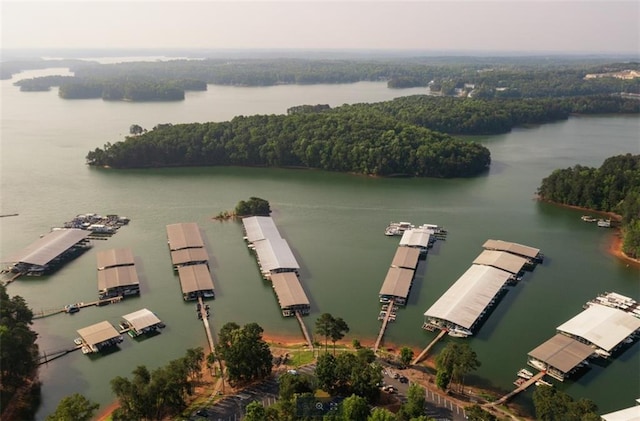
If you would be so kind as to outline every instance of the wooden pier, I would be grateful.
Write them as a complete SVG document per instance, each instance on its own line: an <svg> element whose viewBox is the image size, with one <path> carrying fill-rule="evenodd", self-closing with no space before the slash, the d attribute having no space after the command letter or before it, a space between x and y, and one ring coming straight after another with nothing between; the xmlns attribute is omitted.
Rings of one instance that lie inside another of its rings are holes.
<svg viewBox="0 0 640 421"><path fill-rule="evenodd" d="M423 359L424 359L427 354L434 345L446 334L447 334L447 330L443 329L440 332L427 346L412 362L411 364L414 365L421 361Z"/></svg>
<svg viewBox="0 0 640 421"><path fill-rule="evenodd" d="M310 350L313 351L314 347L313 348L313 343L310 335L302 318L302 316L300 312L299 311L295 311L295 315L300 325L303 334Z"/></svg>
<svg viewBox="0 0 640 421"><path fill-rule="evenodd" d="M204 327L208 342L211 353L214 353L215 349L213 337L208 320L207 314L207 310L201 296L198 296L199 309L201 317Z"/></svg>
<svg viewBox="0 0 640 421"><path fill-rule="evenodd" d="M73 347L59 350L49 353L44 352L43 354L38 357L38 365L42 365L59 358L72 352L81 349L83 345L78 345Z"/></svg>
<svg viewBox="0 0 640 421"><path fill-rule="evenodd" d="M117 303L121 301L123 297L122 296L118 296L112 298L94 301L88 302L80 302L73 304L79 309L94 306L103 306L109 304ZM61 313L65 313L68 311L64 308L59 308L44 310L33 314L33 319L37 319Z"/></svg>
<svg viewBox="0 0 640 421"><path fill-rule="evenodd" d="M392 313L394 309L395 301L394 299L391 299L388 304L387 310L386 310L384 318L383 317L381 328L373 348L374 353L377 353L383 338L387 326Z"/></svg>
<svg viewBox="0 0 640 421"><path fill-rule="evenodd" d="M514 396L521 392L525 390L532 385L537 381L543 378L547 371L541 371L536 374L530 379L528 380L511 392L505 395L496 401L492 402L490 405L494 406L503 404Z"/></svg>

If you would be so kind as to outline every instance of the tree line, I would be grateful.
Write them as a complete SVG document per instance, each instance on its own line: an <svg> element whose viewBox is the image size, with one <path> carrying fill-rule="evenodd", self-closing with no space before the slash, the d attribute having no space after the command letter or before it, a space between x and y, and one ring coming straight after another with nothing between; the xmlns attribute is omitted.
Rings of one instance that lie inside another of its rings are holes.
<svg viewBox="0 0 640 421"><path fill-rule="evenodd" d="M366 108L339 107L335 109L318 113L296 113L289 115L256 115L248 117L240 116L226 122L194 123L163 126L137 136L129 136L123 141L107 144L88 153L86 157L89 165L118 168L228 165L313 168L334 171L385 176L396 175L428 177L467 177L476 175L486 170L490 163L490 154L487 148L475 142L457 140L447 135L399 121L391 116Z"/></svg>
<svg viewBox="0 0 640 421"><path fill-rule="evenodd" d="M640 257L640 155L625 154L607 158L599 168L576 165L571 168L554 170L549 176L543 179L537 193L541 199L553 202L606 212L613 212L622 216L623 250L627 255L635 258Z"/></svg>
<svg viewBox="0 0 640 421"><path fill-rule="evenodd" d="M632 62L612 62L601 59L585 59L525 57L516 58L500 57L422 57L406 58L396 57L372 59L313 59L291 58L269 59L226 59L176 60L157 62L138 62L107 64L73 61L69 62L75 76L66 83L82 85L94 83L112 83L129 79L158 81L170 83L181 80L193 80L203 84L242 86L270 86L288 84L352 83L362 81L387 81L389 88L428 87L445 95L451 95L466 85L474 85L477 94L486 97L509 97L514 98L575 96L620 93L640 93L640 79L623 80L611 77L585 79L586 74L640 69L640 64ZM28 63L20 62L15 67L29 68ZM43 86L42 80L24 83ZM10 62L2 65L13 70L15 66ZM39 61L33 66L43 66Z"/></svg>

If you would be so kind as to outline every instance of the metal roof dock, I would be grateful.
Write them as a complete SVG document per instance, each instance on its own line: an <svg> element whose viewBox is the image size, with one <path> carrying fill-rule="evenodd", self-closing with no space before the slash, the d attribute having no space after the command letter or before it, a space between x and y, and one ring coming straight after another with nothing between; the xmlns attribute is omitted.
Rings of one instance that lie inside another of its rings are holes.
<svg viewBox="0 0 640 421"><path fill-rule="evenodd" d="M242 218L245 234L245 240L251 243L262 240L272 238L281 238L281 235L275 224L275 223L271 217L263 216L255 216L251 217Z"/></svg>
<svg viewBox="0 0 640 421"><path fill-rule="evenodd" d="M626 339L640 331L640 320L629 313L619 309L605 306L598 304L594 304L568 321L557 327L558 331L582 341L594 345L604 352L609 354L613 351ZM602 354L603 353L596 350L596 353Z"/></svg>
<svg viewBox="0 0 640 421"><path fill-rule="evenodd" d="M112 267L121 266L134 265L135 263L133 254L131 248L119 248L117 249L111 249L97 252L96 256L97 258L97 269L101 270Z"/></svg>
<svg viewBox="0 0 640 421"><path fill-rule="evenodd" d="M146 308L143 309L127 314L121 317L125 320L130 332L132 332L132 336L138 336L142 334L154 331L164 325L159 318L152 312Z"/></svg>
<svg viewBox="0 0 640 421"><path fill-rule="evenodd" d="M197 263L198 264L205 264L208 262L209 258L208 254L205 248L189 248L171 251L171 260L175 271L180 266L184 265Z"/></svg>
<svg viewBox="0 0 640 421"><path fill-rule="evenodd" d="M186 301L195 300L200 296L207 298L214 298L214 286L212 277L206 264L194 264L192 265L187 265L177 268L184 300Z"/></svg>
<svg viewBox="0 0 640 421"><path fill-rule="evenodd" d="M475 264L490 266L509 272L515 275L519 274L527 263L527 259L507 252L492 250L484 250L472 263Z"/></svg>
<svg viewBox="0 0 640 421"><path fill-rule="evenodd" d="M416 270L420 256L420 250L410 247L398 247L395 254L391 264L392 267L398 267L410 269Z"/></svg>
<svg viewBox="0 0 640 421"><path fill-rule="evenodd" d="M455 328L460 327L471 331L476 323L484 313L495 301L499 292L504 288L512 273L488 266L473 264L424 314L425 318L429 319L431 323L440 328Z"/></svg>
<svg viewBox="0 0 640 421"><path fill-rule="evenodd" d="M396 302L401 305L405 304L409 294L415 272L411 269L396 267L390 267L380 290L379 295L381 299L396 298Z"/></svg>
<svg viewBox="0 0 640 421"><path fill-rule="evenodd" d="M277 238L273 237L268 239L257 241L253 243L257 257L263 276L268 279L272 273L291 271L297 272L300 267L286 240L279 237Z"/></svg>
<svg viewBox="0 0 640 421"><path fill-rule="evenodd" d="M98 282L99 298L104 299L119 296L137 295L140 293L139 286L139 280L135 265L127 266L116 266L98 271Z"/></svg>
<svg viewBox="0 0 640 421"><path fill-rule="evenodd" d="M636 399L636 405L634 406L601 415L602 421L640 421L640 399Z"/></svg>
<svg viewBox="0 0 640 421"><path fill-rule="evenodd" d="M198 225L192 222L193 223L183 223L171 224L166 226L169 247L171 251L189 248L199 248L204 247L204 244Z"/></svg>
<svg viewBox="0 0 640 421"><path fill-rule="evenodd" d="M275 273L271 275L271 282L284 316L289 316L293 315L295 311L299 311L303 314L309 314L310 303L303 289L297 276L294 272L283 272L281 273Z"/></svg>
<svg viewBox="0 0 640 421"><path fill-rule="evenodd" d="M114 345L122 341L120 334L108 321L103 321L96 324L77 330L77 332L85 345L88 349L88 351L82 350L86 353L91 352L98 352L106 347Z"/></svg>
<svg viewBox="0 0 640 421"><path fill-rule="evenodd" d="M410 247L419 249L421 253L426 254L429 247L433 244L431 236L432 231L425 229L416 228L412 229L409 229L404 232L399 243L400 246Z"/></svg>
<svg viewBox="0 0 640 421"><path fill-rule="evenodd" d="M539 249L517 243L490 239L483 244L483 248L490 250L504 251L513 254L524 257L534 262L542 262L543 256Z"/></svg>
<svg viewBox="0 0 640 421"><path fill-rule="evenodd" d="M87 237L91 234L87 231L78 229L55 229L34 242L20 251L3 259L4 263L16 263L12 269L14 272L21 272L28 275L37 275L46 273L55 269L65 261L69 260L76 257L90 247Z"/></svg>
<svg viewBox="0 0 640 421"><path fill-rule="evenodd" d="M528 353L528 364L540 370L546 370L549 375L561 381L584 364L583 363L594 353L594 349L588 345L562 334L557 334Z"/></svg>

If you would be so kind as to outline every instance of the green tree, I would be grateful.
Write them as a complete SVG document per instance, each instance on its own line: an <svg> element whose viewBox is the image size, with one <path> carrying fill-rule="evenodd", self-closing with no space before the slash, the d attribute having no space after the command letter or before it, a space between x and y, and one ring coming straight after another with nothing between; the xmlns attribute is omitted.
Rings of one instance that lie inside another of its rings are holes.
<svg viewBox="0 0 640 421"><path fill-rule="evenodd" d="M273 358L269 347L262 337L263 329L256 323L249 323L242 327L232 322L224 325L221 329L219 334L218 353L225 361L229 380L232 384L246 382L267 377L271 374Z"/></svg>
<svg viewBox="0 0 640 421"><path fill-rule="evenodd" d="M316 334L323 336L325 339L325 353L327 350L327 345L328 339L332 333L333 325L335 321L334 317L328 313L323 313L316 321L315 326L315 330Z"/></svg>
<svg viewBox="0 0 640 421"><path fill-rule="evenodd" d="M416 384L412 383L409 387L407 393L407 401L403 403L397 415L398 421L408 421L420 416L424 413L425 401L425 389Z"/></svg>
<svg viewBox="0 0 640 421"><path fill-rule="evenodd" d="M356 421L366 421L370 414L369 406L366 399L363 398L354 394L346 398L342 403L342 410L343 418L347 420Z"/></svg>
<svg viewBox="0 0 640 421"><path fill-rule="evenodd" d="M382 408L374 408L371 412L371 413L367 419L367 421L394 421L396 420L396 416L391 412L386 409Z"/></svg>
<svg viewBox="0 0 640 421"><path fill-rule="evenodd" d="M310 378L306 375L298 374L285 373L278 377L280 399L288 400L293 398L295 394L309 393L313 393L315 389Z"/></svg>
<svg viewBox="0 0 640 421"><path fill-rule="evenodd" d="M66 421L70 420L79 421L90 421L93 417L100 405L91 401L81 394L75 393L75 394L65 397L60 401L54 413L47 416L46 421Z"/></svg>
<svg viewBox="0 0 640 421"><path fill-rule="evenodd" d="M457 382L461 389L463 389L464 379L467 374L480 366L480 362L477 358L477 354L471 349L468 343L449 342L441 351L436 358L436 366L437 370L436 377L436 383L438 387L444 390L449 386L450 381Z"/></svg>
<svg viewBox="0 0 640 421"><path fill-rule="evenodd" d="M465 407L465 411L468 421L497 421L497 417L485 410L477 404Z"/></svg>
<svg viewBox="0 0 640 421"><path fill-rule="evenodd" d="M405 367L409 366L414 357L414 353L412 349L408 347L402 347L400 351L400 358L401 362L403 365Z"/></svg>
<svg viewBox="0 0 640 421"><path fill-rule="evenodd" d="M6 413L8 407L13 407L12 411L18 411L27 410L29 405L23 405L19 402L11 401L14 394L18 388L30 383L34 389L39 389L39 383L33 380L37 380L38 347L36 343L37 333L31 329L33 314L22 297L18 296L8 297L5 285L0 284L0 370L1 374L0 403L1 413Z"/></svg>
<svg viewBox="0 0 640 421"><path fill-rule="evenodd" d="M333 323L330 329L330 337L333 344L334 352L335 356L335 348L336 342L342 339L345 335L345 334L349 332L349 328L346 322L342 318L338 317L338 318L333 319Z"/></svg>
<svg viewBox="0 0 640 421"><path fill-rule="evenodd" d="M243 419L246 421L266 421L266 410L260 402L254 401L247 405L246 410L245 416Z"/></svg>

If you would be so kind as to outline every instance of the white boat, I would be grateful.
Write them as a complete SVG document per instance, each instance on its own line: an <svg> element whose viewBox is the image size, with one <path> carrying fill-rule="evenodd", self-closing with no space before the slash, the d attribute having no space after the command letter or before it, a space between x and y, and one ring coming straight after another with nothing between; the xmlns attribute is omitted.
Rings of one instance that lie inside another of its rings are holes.
<svg viewBox="0 0 640 421"><path fill-rule="evenodd" d="M74 339L74 343L77 345L82 345L83 343L83 342L82 338L79 337Z"/></svg>
<svg viewBox="0 0 640 421"><path fill-rule="evenodd" d="M607 228L611 227L611 221L609 218L608 220L600 219L599 221L598 219L597 225L598 227L602 227Z"/></svg>
<svg viewBox="0 0 640 421"><path fill-rule="evenodd" d="M541 386L543 385L548 387L552 387L554 385L542 379L540 379L535 382L536 387L537 386Z"/></svg>
<svg viewBox="0 0 640 421"><path fill-rule="evenodd" d="M452 328L448 330L448 335L454 337L460 337L462 338L467 337L472 335L472 332L466 329L457 327L456 328Z"/></svg>
<svg viewBox="0 0 640 421"><path fill-rule="evenodd" d="M531 379L533 377L533 373L526 369L522 369L518 371L517 376L529 380L527 379Z"/></svg>
<svg viewBox="0 0 640 421"><path fill-rule="evenodd" d="M83 346L81 350L83 354L88 354L92 352L92 349L87 346Z"/></svg>
<svg viewBox="0 0 640 421"><path fill-rule="evenodd" d="M415 228L415 226L409 222L391 222L385 230L385 235L390 236L403 235L404 231Z"/></svg>
<svg viewBox="0 0 640 421"><path fill-rule="evenodd" d="M610 357L611 355L610 353L600 348L599 348L595 350L595 352L598 356L603 357Z"/></svg>
<svg viewBox="0 0 640 421"><path fill-rule="evenodd" d="M541 371L545 371L547 368L545 364L537 360L532 360L534 359L528 361L528 363L532 366Z"/></svg>

